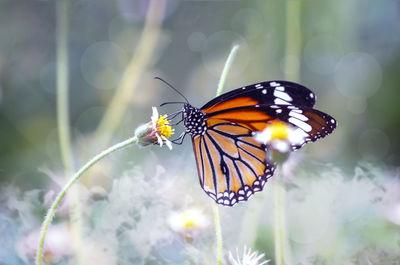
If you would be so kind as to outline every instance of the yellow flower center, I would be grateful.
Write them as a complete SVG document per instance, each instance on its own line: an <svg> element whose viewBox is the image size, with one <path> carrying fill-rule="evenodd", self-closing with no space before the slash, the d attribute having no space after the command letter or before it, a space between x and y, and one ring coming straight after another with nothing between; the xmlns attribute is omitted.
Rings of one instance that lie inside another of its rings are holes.
<svg viewBox="0 0 400 265"><path fill-rule="evenodd" d="M185 228L187 228L196 227L197 225L197 224L196 220L186 214L183 217L183 224Z"/></svg>
<svg viewBox="0 0 400 265"><path fill-rule="evenodd" d="M159 119L157 121L157 127L160 134L168 138L169 137L174 133L174 129L172 129L172 128L168 119L167 120L167 115L160 115Z"/></svg>
<svg viewBox="0 0 400 265"><path fill-rule="evenodd" d="M271 123L271 125L267 128L271 130L271 140L275 139L286 140L288 139L290 130L289 126L283 122L279 121L275 121Z"/></svg>

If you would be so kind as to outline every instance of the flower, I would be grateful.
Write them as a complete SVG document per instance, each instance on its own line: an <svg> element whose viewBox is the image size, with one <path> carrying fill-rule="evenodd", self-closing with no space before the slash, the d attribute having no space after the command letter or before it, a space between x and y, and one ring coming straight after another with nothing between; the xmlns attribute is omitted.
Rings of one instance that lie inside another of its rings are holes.
<svg viewBox="0 0 400 265"><path fill-rule="evenodd" d="M175 212L170 215L168 219L168 222L170 226L174 231L183 233L187 240L191 241L194 231L207 227L209 225L209 221L201 210L193 207L179 212Z"/></svg>
<svg viewBox="0 0 400 265"><path fill-rule="evenodd" d="M229 252L229 265L262 265L267 263L271 260L267 260L261 261L264 257L264 253L263 253L259 255L257 251L252 251L252 249L245 246L243 251L243 255L241 259L238 252L238 249L236 249L236 260L233 256L232 252Z"/></svg>
<svg viewBox="0 0 400 265"><path fill-rule="evenodd" d="M206 217L202 212L202 211L197 208L190 208L180 212L175 212L171 215L169 219L169 223L172 229L176 231L178 231L186 229L198 228L202 228L206 227L209 223Z"/></svg>
<svg viewBox="0 0 400 265"><path fill-rule="evenodd" d="M287 123L277 120L278 121L273 121L261 132L257 132L254 136L255 140L266 145L271 151L271 159L275 162L283 162L287 159L289 152L293 150L293 147L299 147L303 145L307 136L307 134L299 128L296 128L287 124Z"/></svg>
<svg viewBox="0 0 400 265"><path fill-rule="evenodd" d="M171 151L172 147L172 143L168 139L174 132L170 124L170 122L167 118L167 115L159 115L156 107L152 107L153 113L151 119L151 121L145 124L138 127L135 131L135 135L137 138L137 143L141 146L145 146L157 143L162 147L164 142Z"/></svg>

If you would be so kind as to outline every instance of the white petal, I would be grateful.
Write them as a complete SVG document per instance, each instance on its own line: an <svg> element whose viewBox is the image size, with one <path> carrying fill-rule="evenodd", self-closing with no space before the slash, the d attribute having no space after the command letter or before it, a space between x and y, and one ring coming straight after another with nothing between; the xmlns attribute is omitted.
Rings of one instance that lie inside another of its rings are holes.
<svg viewBox="0 0 400 265"><path fill-rule="evenodd" d="M159 116L158 111L156 107L152 107L152 115L151 120L156 123L158 119Z"/></svg>
<svg viewBox="0 0 400 265"><path fill-rule="evenodd" d="M290 151L290 145L287 141L281 140L276 140L272 141L271 145L273 148L281 153L286 153Z"/></svg>
<svg viewBox="0 0 400 265"><path fill-rule="evenodd" d="M259 142L259 143L266 144L270 141L271 141L271 130L267 128L261 132L257 132L255 136L254 135L255 140Z"/></svg>
<svg viewBox="0 0 400 265"><path fill-rule="evenodd" d="M161 148L163 144L163 142L162 138L157 134L159 133L154 134L156 135L158 142L158 143L160 146Z"/></svg>
<svg viewBox="0 0 400 265"><path fill-rule="evenodd" d="M165 143L170 150L172 150L172 145L171 141L170 141L166 139L165 142Z"/></svg>

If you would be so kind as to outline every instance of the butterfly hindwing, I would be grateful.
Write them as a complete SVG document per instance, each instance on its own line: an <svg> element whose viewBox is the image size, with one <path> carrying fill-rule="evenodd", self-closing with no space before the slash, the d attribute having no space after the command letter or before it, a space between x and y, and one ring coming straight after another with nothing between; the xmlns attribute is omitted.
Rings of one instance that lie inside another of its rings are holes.
<svg viewBox="0 0 400 265"><path fill-rule="evenodd" d="M230 91L213 99L201 108L205 113L209 113L225 109L242 106L262 104L271 104L292 105L308 107L313 107L315 103L316 97L312 91L301 85L296 83L285 81L268 81L250 85Z"/></svg>
<svg viewBox="0 0 400 265"><path fill-rule="evenodd" d="M266 149L265 145L259 143L254 140L251 130L247 128L234 123L216 119L209 119L210 126L204 135L198 136L192 136L194 151L197 165L200 184L206 193L218 203L228 206L232 206L238 202L246 200L254 193L262 190L269 177L274 173L275 166L266 160Z"/></svg>

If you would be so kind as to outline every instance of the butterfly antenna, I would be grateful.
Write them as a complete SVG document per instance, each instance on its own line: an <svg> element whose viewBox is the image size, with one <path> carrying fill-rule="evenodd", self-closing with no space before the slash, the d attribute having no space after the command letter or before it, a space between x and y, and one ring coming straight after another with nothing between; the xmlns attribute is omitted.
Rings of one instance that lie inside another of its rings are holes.
<svg viewBox="0 0 400 265"><path fill-rule="evenodd" d="M160 107L161 107L168 104L185 104L185 102L166 102L161 104L160 103Z"/></svg>
<svg viewBox="0 0 400 265"><path fill-rule="evenodd" d="M175 91L185 99L186 103L190 103L189 102L185 96L170 84L166 81L159 77L154 77L154 79L157 79L161 81L167 85Z"/></svg>

